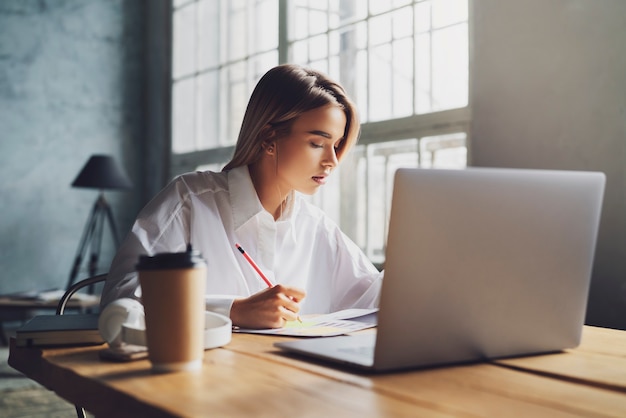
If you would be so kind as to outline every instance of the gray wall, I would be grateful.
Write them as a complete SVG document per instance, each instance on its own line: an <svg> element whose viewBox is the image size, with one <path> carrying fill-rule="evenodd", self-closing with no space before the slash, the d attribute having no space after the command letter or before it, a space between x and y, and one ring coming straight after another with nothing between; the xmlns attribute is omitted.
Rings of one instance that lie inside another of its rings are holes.
<svg viewBox="0 0 626 418"><path fill-rule="evenodd" d="M0 5L0 269L0 293L65 287L84 225L97 194L95 190L71 188L71 183L91 154L98 153L114 155L137 186L141 188L139 158L142 151L144 124L143 106L145 70L144 61L144 2L137 0L1 0ZM131 192L107 192L106 196L113 208L120 234L128 229L141 204L140 194L136 189ZM104 233L101 267L106 271L114 251L109 230ZM82 271L78 278L86 277L88 272Z"/></svg>
<svg viewBox="0 0 626 418"><path fill-rule="evenodd" d="M626 19L626 2L622 0L527 0L521 1L473 0L472 101L471 155L473 165L588 170L602 171L608 176L587 319L589 323L626 329Z"/></svg>

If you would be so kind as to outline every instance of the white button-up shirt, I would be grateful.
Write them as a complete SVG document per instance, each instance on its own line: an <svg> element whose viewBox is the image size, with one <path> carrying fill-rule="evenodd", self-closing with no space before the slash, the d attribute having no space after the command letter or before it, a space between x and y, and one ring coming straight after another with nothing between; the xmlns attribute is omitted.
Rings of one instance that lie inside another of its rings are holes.
<svg viewBox="0 0 626 418"><path fill-rule="evenodd" d="M245 165L224 173L196 172L179 176L168 185L142 210L113 260L102 295L102 307L120 297L140 297L139 283L135 269L139 256L167 252L184 252L188 243L201 252L207 263L207 282L206 309L229 316L233 299L249 296L262 290L267 286L235 247L238 242L272 282L300 288L306 290L306 297L301 303L300 314L333 312L341 309L377 307L383 273L378 271L354 242L349 239L323 211L296 194L293 204L277 221L261 205Z"/></svg>

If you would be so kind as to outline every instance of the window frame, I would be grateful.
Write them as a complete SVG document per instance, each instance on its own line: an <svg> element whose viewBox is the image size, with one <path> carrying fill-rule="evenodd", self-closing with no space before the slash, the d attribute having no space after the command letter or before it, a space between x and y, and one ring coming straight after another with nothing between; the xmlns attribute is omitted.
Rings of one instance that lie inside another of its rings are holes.
<svg viewBox="0 0 626 418"><path fill-rule="evenodd" d="M468 49L468 101L466 106L452 109L420 114L414 114L405 117L378 121L366 121L361 123L361 133L357 146L365 146L413 138L420 143L422 138L459 133L465 134L466 163L471 166L471 140L470 135L471 113L471 87L469 82L471 67L470 57ZM234 144L218 148L199 150L182 153L174 153L172 146L169 151L170 157L170 175L173 176L195 170L199 167L215 167L220 170L224 163L230 160L234 150ZM288 30L289 23L288 14L289 9L288 0L278 0L278 59L279 63L289 62L289 48L294 41L289 39ZM357 227L354 220L354 202L342 202L339 211L339 223L346 234L354 239ZM340 191L342 196L349 196L354 193L354 173L345 173L339 170ZM467 16L468 48L471 40L471 15ZM363 248L369 256L370 248ZM174 82L172 77L170 84L171 90ZM418 146L418 159L421 159L420 152ZM172 20L174 15L174 7L172 7ZM358 152L353 149L351 153ZM346 165L345 161L342 166Z"/></svg>
<svg viewBox="0 0 626 418"><path fill-rule="evenodd" d="M417 138L461 132L466 134L467 159L468 165L471 160L470 134L469 127L471 120L469 101L471 94L468 87L468 106L424 114L415 114L402 118L368 122L362 122L361 127L361 134L358 144L363 145L385 142L412 137ZM234 144L218 148L199 150L182 153L174 153L170 148L170 174L175 175L194 170L199 166L219 164L229 160L234 150ZM278 0L279 21L278 59L280 63L288 62L288 55L290 43L288 36L288 0ZM468 16L468 38L471 39L471 20ZM174 13L174 7L172 6L172 20ZM170 83L170 90L173 83L173 79Z"/></svg>

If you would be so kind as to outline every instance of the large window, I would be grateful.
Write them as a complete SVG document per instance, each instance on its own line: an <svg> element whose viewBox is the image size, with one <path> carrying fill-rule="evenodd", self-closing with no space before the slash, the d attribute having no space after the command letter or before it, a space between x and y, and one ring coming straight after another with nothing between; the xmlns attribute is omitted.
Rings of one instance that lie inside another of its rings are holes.
<svg viewBox="0 0 626 418"><path fill-rule="evenodd" d="M173 13L172 148L172 170L175 174L200 168L219 170L230 158L249 95L260 76L274 65L285 62L305 64L327 73L342 83L358 106L362 123L362 134L359 144L343 162L331 182L312 198L313 202L323 207L362 248L374 262L383 262L386 231L394 172L398 167L463 168L467 165L468 92L468 0L175 0Z"/></svg>

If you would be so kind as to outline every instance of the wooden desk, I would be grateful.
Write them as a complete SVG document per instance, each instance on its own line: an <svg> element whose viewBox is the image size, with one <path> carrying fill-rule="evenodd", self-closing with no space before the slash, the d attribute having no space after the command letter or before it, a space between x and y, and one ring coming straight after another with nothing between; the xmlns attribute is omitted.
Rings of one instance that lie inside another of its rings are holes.
<svg viewBox="0 0 626 418"><path fill-rule="evenodd" d="M71 402L80 404L97 416L188 416L351 417L480 416L509 417L626 416L626 332L585 326L581 347L561 353L496 361L489 363L437 368L379 375L350 372L284 355L271 345L281 337L235 334L231 343L223 348L205 351L203 371L195 373L151 374L148 360L127 363L107 363L99 360L98 352L102 347L54 349L17 348L12 339L9 364Z"/></svg>

